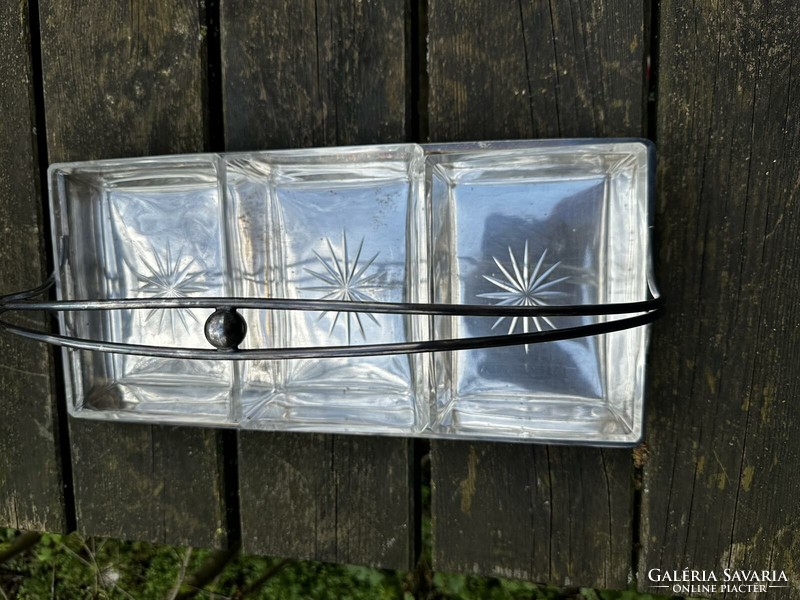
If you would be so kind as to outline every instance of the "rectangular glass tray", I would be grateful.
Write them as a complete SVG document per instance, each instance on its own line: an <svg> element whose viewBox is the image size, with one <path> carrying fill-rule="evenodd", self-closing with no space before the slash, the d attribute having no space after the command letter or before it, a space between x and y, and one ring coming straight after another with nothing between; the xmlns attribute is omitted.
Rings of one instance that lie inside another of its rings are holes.
<svg viewBox="0 0 800 600"><path fill-rule="evenodd" d="M591 304L645 301L651 264L650 233L653 146L642 140L561 140L418 145L412 144L123 159L51 165L49 175L58 300L209 296L514 305ZM364 358L220 361L157 358L63 349L69 411L75 417L258 429L621 445L636 443L642 436L644 367L648 327L640 327L603 335L524 346ZM517 333L595 323L607 317L434 317L355 313L241 310L249 329L242 348L348 345ZM211 311L202 309L61 312L60 333L95 340L166 346L207 347L202 327Z"/></svg>

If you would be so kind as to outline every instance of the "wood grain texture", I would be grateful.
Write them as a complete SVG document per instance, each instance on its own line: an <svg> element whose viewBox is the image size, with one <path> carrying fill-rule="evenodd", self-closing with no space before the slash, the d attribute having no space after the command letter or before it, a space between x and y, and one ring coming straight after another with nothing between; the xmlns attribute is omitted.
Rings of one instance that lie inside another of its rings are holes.
<svg viewBox="0 0 800 600"><path fill-rule="evenodd" d="M226 149L238 150L404 141L408 127L405 29L406 5L403 1L345 3L282 0L245 3L226 1L222 4L222 50ZM247 552L408 569L413 561L414 533L411 441L401 439L244 432L239 435L240 494L243 548Z"/></svg>
<svg viewBox="0 0 800 600"><path fill-rule="evenodd" d="M47 136L50 162L203 151L204 147L203 91L205 67L202 60L205 38L199 4L193 1L163 2L148 0L135 2L111 1L45 0L39 4L45 91Z"/></svg>
<svg viewBox="0 0 800 600"><path fill-rule="evenodd" d="M227 150L307 147L332 145L381 143L403 141L406 135L408 108L405 19L407 11L406 3L400 0L342 2L321 0L236 2L222 1L223 50L222 54L225 113L225 135Z"/></svg>
<svg viewBox="0 0 800 600"><path fill-rule="evenodd" d="M574 136L642 136L645 78L644 7L642 2L494 2L487 0L428 0L429 137L432 141ZM633 469L630 452L623 450L458 442L432 442L433 556L435 569L524 578L560 585L625 588L632 567Z"/></svg>
<svg viewBox="0 0 800 600"><path fill-rule="evenodd" d="M228 543L222 492L222 453L217 433L213 430L131 424L117 424L73 419L70 425L73 447L74 488L78 528L86 534L123 539L205 547L219 547Z"/></svg>
<svg viewBox="0 0 800 600"><path fill-rule="evenodd" d="M434 567L439 570L479 573L502 577L533 580L567 586L592 584L601 587L625 587L630 566L632 503L631 458L626 451L515 444L451 442L433 442L432 468Z"/></svg>
<svg viewBox="0 0 800 600"><path fill-rule="evenodd" d="M44 88L49 158L52 162L138 155L203 151L204 147L204 31L197 2L124 1L43 0L40 4ZM78 529L87 534L197 546L219 546L227 543L222 462L218 431L84 421L75 419L70 422Z"/></svg>
<svg viewBox="0 0 800 600"><path fill-rule="evenodd" d="M800 5L789 0L765 3L700 1L691 11L683 2L662 1L658 104L659 198L656 222L660 241L657 273L671 305L670 314L656 327L652 354L649 429L650 459L645 468L640 586L646 589L648 568L732 568L784 570L791 579L790 587L768 591L768 598L800 598L800 378L800 349L798 256L800 167L800 67Z"/></svg>
<svg viewBox="0 0 800 600"><path fill-rule="evenodd" d="M368 564L391 568L409 568L413 546L412 494L407 441L373 437L278 433L250 433L240 433L240 469L243 542L245 551L331 562Z"/></svg>
<svg viewBox="0 0 800 600"><path fill-rule="evenodd" d="M629 135L640 136L643 132L644 75L643 6L641 2L608 2L583 0L502 2L449 0L428 0L429 137L431 141L472 140Z"/></svg>
<svg viewBox="0 0 800 600"><path fill-rule="evenodd" d="M66 524L52 366L52 352L47 347L2 334L0 338L0 487L0 525L29 530L63 531ZM45 272L41 202L39 188L28 14L27 3L0 4L0 141L0 241L0 294L32 288L44 280ZM28 327L46 328L46 319L39 315L19 317Z"/></svg>

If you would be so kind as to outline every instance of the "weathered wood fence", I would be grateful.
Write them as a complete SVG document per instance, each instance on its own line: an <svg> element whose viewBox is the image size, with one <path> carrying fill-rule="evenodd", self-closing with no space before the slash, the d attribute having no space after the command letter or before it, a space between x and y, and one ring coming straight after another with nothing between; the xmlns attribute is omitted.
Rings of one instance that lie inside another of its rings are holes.
<svg viewBox="0 0 800 600"><path fill-rule="evenodd" d="M800 598L800 209L800 4L792 0L603 1L575 0L360 0L182 1L25 0L0 4L0 293L36 285L49 269L44 171L49 162L153 154L390 142L598 136L651 137L658 150L657 275L670 311L654 328L649 366L646 448L627 450L463 442L422 443L400 439L223 431L68 420L59 404L60 369L50 349L0 336L0 523L23 529L62 531L75 527L86 534L221 548L240 536L246 552L401 568L412 567L420 541L420 463L430 450L434 564L436 569L524 578L556 584L623 588L636 576L645 590L648 569L780 569L792 578L791 587L771 590L769 598Z"/></svg>

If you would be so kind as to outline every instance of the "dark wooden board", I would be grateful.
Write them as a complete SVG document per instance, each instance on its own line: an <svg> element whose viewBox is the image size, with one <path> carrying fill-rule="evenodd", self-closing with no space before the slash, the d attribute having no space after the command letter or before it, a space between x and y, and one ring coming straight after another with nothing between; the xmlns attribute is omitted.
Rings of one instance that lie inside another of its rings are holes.
<svg viewBox="0 0 800 600"><path fill-rule="evenodd" d="M333 145L381 143L404 141L408 126L407 84L406 3L401 1L340 3L322 0L238 2L227 0L222 2L222 53L226 150L312 147Z"/></svg>
<svg viewBox="0 0 800 600"><path fill-rule="evenodd" d="M403 1L340 3L285 0L274 2L223 2L221 9L225 139L227 150L258 149L404 141L408 127L406 22L407 8ZM243 548L248 552L340 562L369 564L392 568L409 568L413 559L414 537L411 441L401 439L250 432L239 434L239 470Z"/></svg>
<svg viewBox="0 0 800 600"><path fill-rule="evenodd" d="M409 568L413 546L412 493L410 475L410 453L407 441L373 437L308 434L250 432L240 434L240 477L243 547L248 552L343 563L370 564L388 568Z"/></svg>
<svg viewBox="0 0 800 600"><path fill-rule="evenodd" d="M50 162L141 155L203 151L205 144L205 31L200 7L196 1L164 2L151 0L133 3L115 0L40 1L41 38L48 149ZM77 525L86 534L198 546L221 546L227 542L220 433L212 430L95 422L73 419L70 423Z"/></svg>
<svg viewBox="0 0 800 600"><path fill-rule="evenodd" d="M643 136L644 68L647 43L644 39L644 8L642 2L593 2L585 0L514 2L428 0L429 139L434 141L630 135Z"/></svg>
<svg viewBox="0 0 800 600"><path fill-rule="evenodd" d="M669 301L670 313L654 330L649 395L649 462L645 467L639 587L648 589L648 569L689 567L702 570L729 568L784 570L792 580L791 587L769 590L768 598L800 598L800 329L798 325L800 212L798 205L800 161L800 66L800 5L791 0L766 3L700 1L690 12L682 1L666 0L661 4L658 102L659 198L656 222L660 246L657 257L659 281Z"/></svg>
<svg viewBox="0 0 800 600"><path fill-rule="evenodd" d="M513 3L484 0L428 0L428 110L429 138L433 141L516 138L643 135L645 91L644 5L640 2L603 3L583 1ZM625 588L632 567L633 469L630 451L625 450L460 442L432 442L433 554L435 569L531 579L559 585Z"/></svg>
<svg viewBox="0 0 800 600"><path fill-rule="evenodd" d="M3 334L0 338L0 482L0 526L34 530L63 531L66 526L66 518L55 402L52 351L47 348ZM7 2L0 4L0 141L0 236L0 294L32 288L45 278L42 205L39 190L39 174L36 143L31 51L27 3ZM18 317L31 328L47 327L43 315Z"/></svg>
<svg viewBox="0 0 800 600"><path fill-rule="evenodd" d="M452 442L432 442L433 545L434 567L438 570L479 573L502 577L525 579L565 586L590 585L605 588L625 587L630 566L632 505L631 454L625 451L515 444Z"/></svg>

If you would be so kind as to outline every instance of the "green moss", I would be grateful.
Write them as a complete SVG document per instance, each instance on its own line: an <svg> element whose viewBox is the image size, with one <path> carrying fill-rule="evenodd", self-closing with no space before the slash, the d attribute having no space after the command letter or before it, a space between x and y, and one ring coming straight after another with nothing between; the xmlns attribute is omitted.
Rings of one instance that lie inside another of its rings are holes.
<svg viewBox="0 0 800 600"><path fill-rule="evenodd" d="M252 591L247 598L292 600L296 599L409 600L416 598L432 600L558 600L565 598L580 600L655 600L654 596L640 595L633 591L561 590L525 582L430 571L430 526L424 531L423 556L415 572L389 571L350 565L334 565L308 561L291 561L240 554L230 561L214 582L198 594L197 598L241 598L245 591ZM166 599L176 589L186 593L185 578L199 569L210 555L210 551L114 540L85 539L76 534L65 536L44 534L37 545L0 565L0 597L38 600L42 598L97 599L115 598ZM0 529L0 553L17 534L14 530ZM274 575L253 590L256 583L272 570Z"/></svg>

